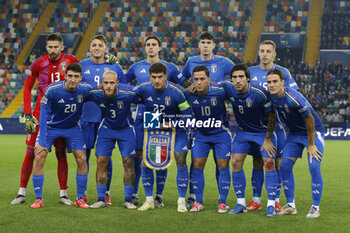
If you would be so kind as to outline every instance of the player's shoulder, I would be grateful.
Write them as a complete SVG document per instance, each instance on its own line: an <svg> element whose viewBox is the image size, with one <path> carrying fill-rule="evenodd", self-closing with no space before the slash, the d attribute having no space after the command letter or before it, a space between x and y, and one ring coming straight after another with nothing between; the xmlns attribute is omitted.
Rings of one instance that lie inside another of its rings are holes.
<svg viewBox="0 0 350 233"><path fill-rule="evenodd" d="M200 56L198 55L194 56L189 57L186 63L190 64L193 63L200 63L201 61Z"/></svg>
<svg viewBox="0 0 350 233"><path fill-rule="evenodd" d="M266 90L257 86L253 85L251 85L250 89L252 93L253 93L257 96L261 97L266 100L267 99L269 99L269 96Z"/></svg>
<svg viewBox="0 0 350 233"><path fill-rule="evenodd" d="M255 71L253 72L258 71L261 69L260 66L261 65L256 65L252 66L248 67L248 68L250 72Z"/></svg>
<svg viewBox="0 0 350 233"><path fill-rule="evenodd" d="M304 96L298 91L290 87L285 87L285 95L284 95L288 101L289 102L294 104L298 106L302 104L300 103L303 102L306 100Z"/></svg>
<svg viewBox="0 0 350 233"><path fill-rule="evenodd" d="M151 81L147 81L145 82L144 82L138 85L133 89L135 90L142 90L152 87L152 85Z"/></svg>
<svg viewBox="0 0 350 233"><path fill-rule="evenodd" d="M176 65L174 63L163 60L160 60L160 62L166 65L168 69L178 69Z"/></svg>
<svg viewBox="0 0 350 233"><path fill-rule="evenodd" d="M69 54L63 53L63 58L66 59L70 60L72 63L76 63L79 62L79 59L73 55L71 54Z"/></svg>
<svg viewBox="0 0 350 233"><path fill-rule="evenodd" d="M78 88L84 89L88 89L88 90L92 89L92 86L88 83L84 82L80 82L78 86Z"/></svg>
<svg viewBox="0 0 350 233"><path fill-rule="evenodd" d="M228 63L233 64L234 64L230 59L224 56L218 55L214 55L214 60Z"/></svg>
<svg viewBox="0 0 350 233"><path fill-rule="evenodd" d="M121 94L131 95L135 95L135 92L133 91L134 87L130 85L126 84L119 84L118 88Z"/></svg>
<svg viewBox="0 0 350 233"><path fill-rule="evenodd" d="M209 83L209 85L212 91L219 92L223 92L224 90L224 88L222 84L224 82L221 82L216 84L212 83Z"/></svg>
<svg viewBox="0 0 350 233"><path fill-rule="evenodd" d="M52 83L48 85L45 92L46 92L46 96L47 95L51 93L53 93L58 90L64 88L64 81L60 81L58 82Z"/></svg>
<svg viewBox="0 0 350 233"><path fill-rule="evenodd" d="M281 70L284 74L289 76L290 78L291 76L291 75L288 69L287 68L276 64L276 67L274 68Z"/></svg>
<svg viewBox="0 0 350 233"><path fill-rule="evenodd" d="M81 66L91 65L90 64L92 63L91 58L87 58L78 62Z"/></svg>
<svg viewBox="0 0 350 233"><path fill-rule="evenodd" d="M90 91L89 89L88 95L97 95L98 96L103 95L103 90L101 89L91 89Z"/></svg>
<svg viewBox="0 0 350 233"><path fill-rule="evenodd" d="M184 94L185 90L182 86L176 85L176 84L169 81L168 82L168 87L174 94L178 94L184 97L185 97Z"/></svg>

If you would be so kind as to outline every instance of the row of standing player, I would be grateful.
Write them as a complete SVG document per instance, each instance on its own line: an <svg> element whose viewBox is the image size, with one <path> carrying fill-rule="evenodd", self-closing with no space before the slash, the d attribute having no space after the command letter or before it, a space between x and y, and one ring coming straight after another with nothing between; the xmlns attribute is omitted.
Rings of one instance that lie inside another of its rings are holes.
<svg viewBox="0 0 350 233"><path fill-rule="evenodd" d="M189 81L185 79L193 76L191 71L196 66L202 64L208 67L210 72L210 77L212 81L222 81L226 75L229 75L231 70L234 65L229 59L212 54L215 47L214 38L210 33L203 33L198 44L200 51L200 56L194 57L189 59L185 66L182 75L173 64L160 60L159 53L161 49L160 44L160 40L156 37L152 36L146 39L145 44L147 59L143 61L134 64L129 70L126 76L127 82L136 77L138 85L148 79L149 76L148 69L151 64L159 61L166 64L168 68L168 74L169 80L178 83L185 83ZM252 74L251 82L266 88L266 73L273 68L280 68L286 75L286 85L297 87L287 70L274 64L273 62L275 55L275 46L273 42L263 42L259 47L260 65L255 67L249 67ZM101 76L94 73L99 70L101 74L105 71L96 65L104 63L103 59L98 62L94 61L94 47L97 54L106 51L106 40L96 39L101 43L91 43L90 50L92 53L92 58L84 61L82 63L84 69L83 76L92 75L91 81L97 85ZM257 209L261 208L260 202L261 188L264 179L261 160L254 156L255 160L252 180L255 192L253 201L247 206L250 210L252 202L256 206L252 209ZM156 200L162 205L161 193L164 187L166 176L166 171L162 171L157 174L157 189ZM137 177L141 177L138 173L141 162L141 156L142 152L138 149L135 163L136 179L134 191L133 200L137 202ZM58 77L57 72L51 72L51 77L47 80L57 81ZM61 184L61 199L67 197L65 189ZM94 143L94 134L88 133L89 137L86 141L92 141L92 146ZM94 65L96 70L85 68L84 62L87 64ZM22 198L26 195L23 192L22 181L21 188L18 197ZM94 125L89 123L92 120L87 118L83 126L90 125ZM57 55L61 58L60 51L54 51L51 56ZM123 77L120 69L116 69L119 77ZM193 190L190 195L189 201L194 200ZM21 170L30 170L28 166ZM93 132L98 128L92 126ZM95 115L97 114L84 114L87 116ZM59 173L65 170L66 169L59 169ZM109 195L108 190L106 196L108 199ZM90 149L88 144L88 154ZM60 152L56 150L56 155ZM64 65L68 64L61 61ZM114 66L119 68L117 64ZM58 158L66 156L58 156ZM97 49L98 45L101 48ZM121 82L124 79L120 78ZM279 163L277 162L277 169ZM101 57L101 54L97 56ZM290 78L290 82L287 78Z"/></svg>

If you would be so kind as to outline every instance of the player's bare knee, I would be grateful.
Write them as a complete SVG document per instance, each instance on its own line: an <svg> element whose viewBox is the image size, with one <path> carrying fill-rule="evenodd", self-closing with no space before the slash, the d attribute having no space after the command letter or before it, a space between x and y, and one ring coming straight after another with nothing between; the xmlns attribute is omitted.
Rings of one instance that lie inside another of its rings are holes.
<svg viewBox="0 0 350 233"><path fill-rule="evenodd" d="M123 157L122 162L123 160L123 166L125 170L133 170L134 168L134 158L132 157Z"/></svg>
<svg viewBox="0 0 350 233"><path fill-rule="evenodd" d="M261 156L253 156L253 168L256 169L262 169L264 166L264 162Z"/></svg>
<svg viewBox="0 0 350 233"><path fill-rule="evenodd" d="M275 170L274 160L270 158L264 158L264 164L266 171L271 171Z"/></svg>
<svg viewBox="0 0 350 233"><path fill-rule="evenodd" d="M186 154L188 153L184 152L175 152L174 155L175 153L175 158L177 167L185 167L186 165Z"/></svg>
<svg viewBox="0 0 350 233"><path fill-rule="evenodd" d="M229 161L231 160L227 159L217 159L216 162L217 160L217 164L220 169L223 169L228 167L229 165Z"/></svg>

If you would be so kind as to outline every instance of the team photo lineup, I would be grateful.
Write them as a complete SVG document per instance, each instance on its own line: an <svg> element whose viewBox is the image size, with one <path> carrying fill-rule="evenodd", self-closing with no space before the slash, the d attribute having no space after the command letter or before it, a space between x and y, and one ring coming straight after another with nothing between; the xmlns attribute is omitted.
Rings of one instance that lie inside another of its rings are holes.
<svg viewBox="0 0 350 233"><path fill-rule="evenodd" d="M318 218L320 214L320 204L323 188L321 166L324 150L324 139L325 129L319 116L303 95L288 69L275 63L276 45L273 40L263 40L258 46L259 65L234 64L229 58L214 54L216 43L213 33L203 32L198 39L199 55L188 58L181 72L175 64L161 59L162 41L155 35L147 36L143 42L146 59L133 63L125 74L116 57L108 49L108 38L99 33L91 37L89 47L90 57L80 61L74 56L63 52L64 46L62 36L58 33L48 34L46 40L46 54L37 58L32 62L24 87L24 99L25 129L28 133L26 141L27 148L21 170L19 192L11 204L16 205L35 200L31 208L45 208L43 192L45 160L54 145L57 159L57 173L60 187L59 202L65 205L74 205L80 208L103 208L112 204L110 187L112 180L113 167L112 150L119 150L122 158L124 191L124 207L129 210L146 211L167 206L162 197L168 174L168 168L174 160L176 165L176 186L178 191L177 212L200 212L205 210L204 196L205 180L204 171L211 149L214 157L207 162L215 164L215 175L218 194L217 213L239 214L264 209L266 216L287 215L297 215L293 166L306 148L308 165L311 177L311 207L305 218ZM76 201L69 200L67 189L68 170L67 153L72 153L76 161ZM94 171L89 169L89 161L93 150L96 157L96 187L98 199L90 205L87 192L88 173ZM246 172L252 173L252 198L246 202ZM227 105L231 106L237 126L234 133L230 128ZM38 94L34 110L31 109L32 90L38 82ZM247 155L253 159L253 171L245 171L243 167ZM25 195L31 174L35 198ZM236 198L236 203L226 203L232 183ZM145 200L138 200L140 179L145 193ZM267 195L266 207L262 206L261 199L264 183ZM280 194L285 194L286 203L281 203ZM187 156L191 157L190 165L186 160Z"/></svg>

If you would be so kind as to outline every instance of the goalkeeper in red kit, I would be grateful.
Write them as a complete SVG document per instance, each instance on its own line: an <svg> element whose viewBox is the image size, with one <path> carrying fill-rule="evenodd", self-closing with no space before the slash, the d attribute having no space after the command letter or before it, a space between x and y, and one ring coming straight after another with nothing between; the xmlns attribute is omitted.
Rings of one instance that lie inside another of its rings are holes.
<svg viewBox="0 0 350 233"><path fill-rule="evenodd" d="M34 158L34 151L35 143L39 129L40 103L46 88L49 84L63 80L68 64L80 62L75 56L62 53L64 47L62 37L58 34L49 34L46 40L46 46L47 54L38 58L31 64L30 71L27 77L24 88L24 103L25 125L25 130L28 132L26 141L27 147L26 154L21 169L20 188L18 194L11 204L20 204L25 202L26 189L28 181L31 175ZM60 187L60 202L67 205L71 205L74 203L68 199L67 192L67 183L68 169L65 140L60 138L55 141L55 150L58 161L57 171ZM31 91L36 80L38 80L38 86L39 92L33 114L31 110Z"/></svg>

